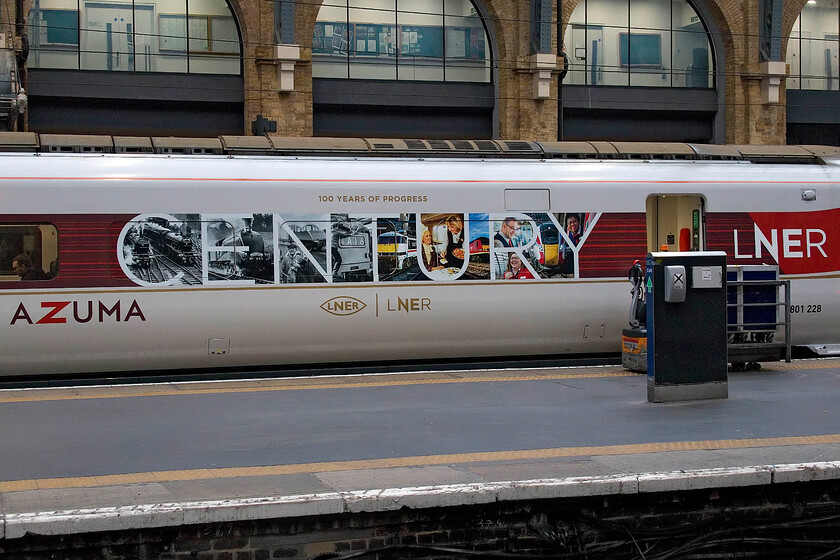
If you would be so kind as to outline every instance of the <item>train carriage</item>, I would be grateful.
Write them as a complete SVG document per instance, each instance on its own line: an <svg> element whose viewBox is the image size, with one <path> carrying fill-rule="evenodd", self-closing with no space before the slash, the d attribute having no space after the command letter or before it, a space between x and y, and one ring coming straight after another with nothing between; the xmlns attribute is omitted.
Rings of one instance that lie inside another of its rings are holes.
<svg viewBox="0 0 840 560"><path fill-rule="evenodd" d="M482 142L481 153L418 153L418 144L367 142L368 153L317 154L311 139L298 149L266 139L262 153L239 154L234 141L218 140L229 151L223 156L97 153L51 153L51 136L0 137L0 250L0 375L17 376L80 373L286 366L315 364L599 354L618 353L629 304L627 270L650 250L724 250L731 264L775 267L791 282L792 344L826 353L840 351L840 151L828 148L611 144L608 151L600 144ZM422 232L432 215L442 224L435 241L442 253L450 239L460 240L462 266L416 267L416 274L392 274L379 252L397 244L379 243L377 227L395 216L411 221L403 232ZM153 277L142 272L129 257L138 250L139 224L155 255L171 250L165 240L191 240L193 257L172 275ZM10 258L28 252L52 279L23 282L10 268ZM508 261L516 254L530 274L508 281L485 262ZM248 274L215 274L212 266L226 252L253 268ZM521 225L510 246L498 247L489 240L508 217ZM570 246L570 268L559 275L553 261L563 240ZM581 228L573 237L564 230L567 215L578 215ZM189 233L169 228L175 219L192 225ZM219 227L257 220L258 228Z"/></svg>

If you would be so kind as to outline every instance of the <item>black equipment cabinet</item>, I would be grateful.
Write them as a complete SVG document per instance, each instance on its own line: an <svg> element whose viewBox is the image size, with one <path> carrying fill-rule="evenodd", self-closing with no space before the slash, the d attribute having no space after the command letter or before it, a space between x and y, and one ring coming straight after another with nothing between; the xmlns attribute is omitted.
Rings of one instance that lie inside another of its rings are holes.
<svg viewBox="0 0 840 560"><path fill-rule="evenodd" d="M728 397L726 255L722 252L655 252L648 254L646 271L648 351L648 401L655 402L717 398Z"/></svg>

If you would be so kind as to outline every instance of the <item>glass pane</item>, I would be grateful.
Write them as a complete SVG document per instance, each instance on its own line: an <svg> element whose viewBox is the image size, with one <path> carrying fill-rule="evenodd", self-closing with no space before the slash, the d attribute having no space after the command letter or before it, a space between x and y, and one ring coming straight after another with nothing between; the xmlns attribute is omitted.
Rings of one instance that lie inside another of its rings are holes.
<svg viewBox="0 0 840 560"><path fill-rule="evenodd" d="M836 58L837 42L821 39L811 39L803 38L801 44L801 77L802 89L815 90L827 90L832 88L836 90ZM803 35L808 34L804 30Z"/></svg>
<svg viewBox="0 0 840 560"><path fill-rule="evenodd" d="M134 32L132 2L85 2L82 6L81 19L83 29L81 35L81 68L89 70L134 71Z"/></svg>
<svg viewBox="0 0 840 560"><path fill-rule="evenodd" d="M135 4L135 70L143 72L187 72L185 0L158 0L150 4Z"/></svg>
<svg viewBox="0 0 840 560"><path fill-rule="evenodd" d="M81 69L150 72L188 72L186 0L153 0L139 4L124 0L114 1L83 2L81 12L70 8L71 4L61 0L45 0L30 12L32 47L31 66L49 68L78 68L81 58ZM188 71L204 73L240 74L240 46L239 35L231 12L225 0L208 0L201 3L196 13L189 16L189 49L197 55ZM79 34L79 21L83 28Z"/></svg>
<svg viewBox="0 0 840 560"><path fill-rule="evenodd" d="M489 83L491 78L490 71L490 54L489 43L480 16L470 0L446 0L445 5L445 75L446 81L474 82Z"/></svg>
<svg viewBox="0 0 840 560"><path fill-rule="evenodd" d="M7 95L13 93L17 93L17 87L12 81L14 76L15 60L13 49L0 48L0 95Z"/></svg>
<svg viewBox="0 0 840 560"><path fill-rule="evenodd" d="M673 11L674 31L672 35L673 41L673 87L709 88L713 86L712 79L712 68L711 49L708 37L698 14L685 0L673 0Z"/></svg>
<svg viewBox="0 0 840 560"><path fill-rule="evenodd" d="M713 75L711 68L712 62L710 46L705 35L695 33L675 32L673 36L674 40L674 68L673 87L709 88L713 87L712 79Z"/></svg>
<svg viewBox="0 0 840 560"><path fill-rule="evenodd" d="M810 4L806 4L800 15L801 25L801 49L800 53L801 85L802 89L820 90L837 89L838 25L838 11L836 2L823 0Z"/></svg>
<svg viewBox="0 0 840 560"><path fill-rule="evenodd" d="M233 17L225 17L215 16L210 18L211 44L211 51L217 53L224 53L239 54L240 50L239 37Z"/></svg>
<svg viewBox="0 0 840 560"><path fill-rule="evenodd" d="M207 0L200 3L194 2L190 4L189 29L189 39L190 49L189 69L190 73L231 74L240 74L240 56L234 56L240 53L239 37L232 14L225 0Z"/></svg>
<svg viewBox="0 0 840 560"><path fill-rule="evenodd" d="M586 37L586 24L585 20L586 2L581 0L577 5L570 17L569 24L566 28L564 35L564 42L569 62L569 69L563 84L581 85L587 83L587 63L588 49Z"/></svg>
<svg viewBox="0 0 840 560"><path fill-rule="evenodd" d="M312 62L314 78L348 78L348 37L347 4L346 0L325 0L320 9L313 32Z"/></svg>
<svg viewBox="0 0 840 560"><path fill-rule="evenodd" d="M205 16L198 16L190 14L189 19L189 26L188 30L189 44L189 53L201 54L209 52L209 18Z"/></svg>
<svg viewBox="0 0 840 560"><path fill-rule="evenodd" d="M398 80L443 81L443 71L444 53L443 0L413 0L409 2L403 2L398 5L397 22L400 28L400 40L398 64Z"/></svg>
<svg viewBox="0 0 840 560"><path fill-rule="evenodd" d="M670 86L671 50L670 32L671 24L671 2L667 0L633 0L630 4L630 26L629 33L620 34L619 43L620 50L619 55L621 67L630 73L630 86L655 87Z"/></svg>
<svg viewBox="0 0 840 560"><path fill-rule="evenodd" d="M799 62L801 58L800 53L800 30L801 14L794 24L787 47L786 56L786 62L790 68L790 72L789 77L786 82L787 89L800 89L800 77L801 70Z"/></svg>
<svg viewBox="0 0 840 560"><path fill-rule="evenodd" d="M630 85L642 87L666 87L671 85L670 72L670 32L664 31L652 32L648 30L639 30L631 28L630 34L621 34L620 41L620 55L622 68L626 68L630 75Z"/></svg>
<svg viewBox="0 0 840 560"><path fill-rule="evenodd" d="M608 0L603 2L597 1L588 1L587 25L585 37L590 67L587 72L587 83L591 85L629 85L627 68L621 66L619 58L620 50L620 34L628 32L628 0Z"/></svg>
<svg viewBox="0 0 840 560"><path fill-rule="evenodd" d="M187 72L187 25L185 0L161 0L157 6L157 23L160 28L156 38L153 33L150 41L145 41L142 46L138 37L138 49L142 48L143 57L138 59L138 68L159 72ZM149 51L149 57L145 56L145 51Z"/></svg>
<svg viewBox="0 0 840 560"><path fill-rule="evenodd" d="M396 80L396 40L397 36L396 19L396 5L394 0L349 0L349 18L351 30L351 40L349 73L350 78Z"/></svg>
<svg viewBox="0 0 840 560"><path fill-rule="evenodd" d="M70 4L60 3L56 0L46 0L36 4L29 14L30 30L30 55L28 61L29 68L54 68L77 69L78 65L79 31L78 26L78 13L75 2Z"/></svg>
<svg viewBox="0 0 840 560"><path fill-rule="evenodd" d="M58 272L58 236L56 228L49 224L18 224L0 226L0 280L7 281L32 280L47 280L55 277Z"/></svg>

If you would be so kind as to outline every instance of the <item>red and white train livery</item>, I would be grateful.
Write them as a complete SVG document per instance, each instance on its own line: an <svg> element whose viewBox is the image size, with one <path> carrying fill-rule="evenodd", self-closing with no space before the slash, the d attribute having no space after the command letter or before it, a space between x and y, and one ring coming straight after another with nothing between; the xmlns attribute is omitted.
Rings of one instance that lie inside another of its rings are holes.
<svg viewBox="0 0 840 560"><path fill-rule="evenodd" d="M474 141L426 143L422 141L232 138L191 141L213 154L190 154L190 140L144 139L149 152L125 149L131 139L18 135L0 136L0 376L250 367L408 360L618 353L629 304L628 268L650 250L723 250L732 264L777 265L783 278L791 279L792 345L840 351L840 151L832 148ZM23 280L11 262L19 256L45 272L48 280ZM381 245L388 236L413 242Z"/></svg>

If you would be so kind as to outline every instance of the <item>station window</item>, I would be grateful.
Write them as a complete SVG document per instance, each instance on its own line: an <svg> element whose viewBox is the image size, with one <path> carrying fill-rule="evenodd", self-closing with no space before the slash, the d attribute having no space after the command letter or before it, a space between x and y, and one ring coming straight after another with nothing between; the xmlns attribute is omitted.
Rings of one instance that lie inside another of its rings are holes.
<svg viewBox="0 0 840 560"><path fill-rule="evenodd" d="M319 12L312 37L313 77L388 80L405 80L489 83L491 53L487 34L481 17L471 0L422 0L415 2L398 4L397 0L338 0L323 4Z"/></svg>
<svg viewBox="0 0 840 560"><path fill-rule="evenodd" d="M786 61L789 65L790 71L787 81L787 89L838 91L840 87L838 56L840 52L840 11L836 1L810 0L803 8L792 29L786 52Z"/></svg>
<svg viewBox="0 0 840 560"><path fill-rule="evenodd" d="M19 281L23 279L41 280L54 278L58 273L58 236L56 228L50 224L5 224L0 226L0 281ZM18 267L13 267L16 262Z"/></svg>
<svg viewBox="0 0 840 560"><path fill-rule="evenodd" d="M30 36L31 46L29 66L35 68L73 69L109 71L240 74L240 36L231 10L225 0L206 0L191 4L184 0L152 0L142 3L127 1L40 0L30 12Z"/></svg>
<svg viewBox="0 0 840 560"><path fill-rule="evenodd" d="M713 57L708 33L698 13L687 0L581 0L573 12L564 35L565 51L569 59L569 71L564 83L573 85L713 88Z"/></svg>

